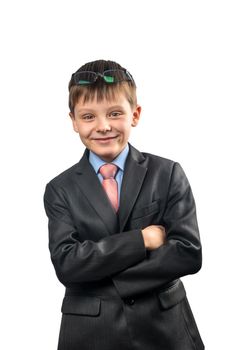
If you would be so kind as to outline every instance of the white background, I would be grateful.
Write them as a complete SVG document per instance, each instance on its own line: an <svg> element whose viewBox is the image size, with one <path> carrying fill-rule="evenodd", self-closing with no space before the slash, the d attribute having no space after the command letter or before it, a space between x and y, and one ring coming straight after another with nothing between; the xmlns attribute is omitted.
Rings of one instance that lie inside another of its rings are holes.
<svg viewBox="0 0 239 350"><path fill-rule="evenodd" d="M67 100L68 96L67 85L72 73L85 63L97 59L112 59L129 69L138 86L138 101L143 107L141 122L131 135L131 143L140 150L150 152L178 161L185 170L192 187L197 206L198 219L203 247L203 266L198 274L183 278L191 306L207 350L238 349L238 343L238 258L238 163L237 140L238 136L239 52L238 48L239 14L237 1L192 1L125 1L49 1L1 1L0 10L1 60L0 68L1 124L1 252L0 256L1 278L0 316L2 321L0 345L1 349L50 350L56 349L61 316L60 311L64 288L58 281L51 263L48 248L47 220L43 207L43 195L46 183L57 174L79 161L84 149L77 134L73 132L68 114Z"/></svg>

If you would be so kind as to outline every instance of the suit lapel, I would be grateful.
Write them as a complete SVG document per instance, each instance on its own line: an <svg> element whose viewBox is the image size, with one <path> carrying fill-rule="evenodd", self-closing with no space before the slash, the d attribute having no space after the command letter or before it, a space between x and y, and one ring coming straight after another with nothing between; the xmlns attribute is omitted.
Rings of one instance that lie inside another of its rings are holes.
<svg viewBox="0 0 239 350"><path fill-rule="evenodd" d="M88 157L89 151L86 149L83 156L80 161L76 172L80 175L78 183L82 192L85 196L91 206L93 207L104 223L107 229L109 234L117 233L118 220L117 216L112 207L102 186L93 168L89 162Z"/></svg>
<svg viewBox="0 0 239 350"><path fill-rule="evenodd" d="M144 163L145 158L142 154L131 145L129 143L129 153L126 162L125 166L120 198L119 220L120 228L120 232L122 232L130 214L136 201L141 189L147 170L145 162Z"/></svg>

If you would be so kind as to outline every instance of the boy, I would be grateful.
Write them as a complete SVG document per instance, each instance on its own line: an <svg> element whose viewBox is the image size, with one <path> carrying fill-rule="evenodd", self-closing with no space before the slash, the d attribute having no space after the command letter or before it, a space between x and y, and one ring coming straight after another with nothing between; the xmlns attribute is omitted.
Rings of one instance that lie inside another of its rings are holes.
<svg viewBox="0 0 239 350"><path fill-rule="evenodd" d="M49 220L49 247L53 264L58 278L66 288L62 306L62 318L58 346L58 350L198 350L204 349L180 276L196 273L201 267L201 249L194 198L187 178L179 163L155 155L139 152L128 141L131 128L137 126L140 116L141 108L137 103L135 81L128 71L115 62L100 60L86 64L73 74L69 84L69 99L70 115L74 129L79 135L86 148L83 156L79 162L53 179L47 184L44 196L45 209Z"/></svg>

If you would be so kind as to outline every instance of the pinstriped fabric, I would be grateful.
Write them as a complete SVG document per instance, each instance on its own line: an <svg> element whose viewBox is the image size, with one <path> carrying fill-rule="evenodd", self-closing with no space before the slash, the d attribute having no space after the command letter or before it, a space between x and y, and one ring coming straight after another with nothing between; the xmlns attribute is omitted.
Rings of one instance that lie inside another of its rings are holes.
<svg viewBox="0 0 239 350"><path fill-rule="evenodd" d="M88 161L87 150L80 162L55 178L47 185L44 197L45 208L49 219L49 245L52 261L59 281L67 288L62 310L63 315L60 333L58 350L203 350L204 346L199 333L182 284L177 281L179 277L195 273L200 269L202 254L194 200L187 177L179 163L146 153L141 153L131 146L125 167L121 195L121 204L119 212L115 215L93 168ZM167 229L167 244L153 251L146 251L141 229L153 224L165 225Z"/></svg>
<svg viewBox="0 0 239 350"><path fill-rule="evenodd" d="M122 304L113 299L105 300L101 299L99 313L94 315L89 312L89 314L85 309L84 313L79 310L74 314L64 313L62 319L62 330L59 337L58 350L132 350L134 347L128 328L127 320L124 313ZM92 302L94 303L94 298L92 298Z"/></svg>

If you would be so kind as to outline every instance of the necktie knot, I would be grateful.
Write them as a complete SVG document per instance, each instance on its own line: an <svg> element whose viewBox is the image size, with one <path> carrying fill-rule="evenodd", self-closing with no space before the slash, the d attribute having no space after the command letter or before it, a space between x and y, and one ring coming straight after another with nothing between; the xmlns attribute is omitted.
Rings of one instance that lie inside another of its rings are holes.
<svg viewBox="0 0 239 350"><path fill-rule="evenodd" d="M103 178L103 179L107 179L114 178L117 172L117 168L118 169L116 165L115 164L107 163L109 164L104 164L104 165L100 167L99 171Z"/></svg>

